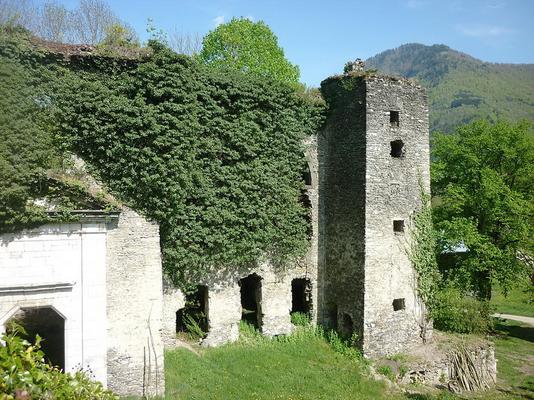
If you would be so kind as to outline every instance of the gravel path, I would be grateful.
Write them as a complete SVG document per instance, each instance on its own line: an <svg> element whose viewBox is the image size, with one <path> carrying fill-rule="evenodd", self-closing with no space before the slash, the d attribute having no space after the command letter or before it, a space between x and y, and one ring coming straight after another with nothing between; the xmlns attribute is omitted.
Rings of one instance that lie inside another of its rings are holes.
<svg viewBox="0 0 534 400"><path fill-rule="evenodd" d="M493 314L493 317L512 320L521 322L534 326L534 318L532 317L520 316L516 315L504 314Z"/></svg>

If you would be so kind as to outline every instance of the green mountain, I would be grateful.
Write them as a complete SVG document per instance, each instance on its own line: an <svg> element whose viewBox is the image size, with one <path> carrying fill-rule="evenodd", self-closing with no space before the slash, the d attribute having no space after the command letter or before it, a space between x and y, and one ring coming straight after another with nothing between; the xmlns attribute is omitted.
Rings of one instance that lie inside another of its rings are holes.
<svg viewBox="0 0 534 400"><path fill-rule="evenodd" d="M406 44L394 49L388 50L366 60L367 68L372 68L388 74L398 75L419 80L428 90L430 110L430 129L451 132L457 125L467 123L475 119L485 118L493 121L503 118L515 121L526 118L534 123L534 64L500 64L484 62L443 45L429 45L415 44Z"/></svg>

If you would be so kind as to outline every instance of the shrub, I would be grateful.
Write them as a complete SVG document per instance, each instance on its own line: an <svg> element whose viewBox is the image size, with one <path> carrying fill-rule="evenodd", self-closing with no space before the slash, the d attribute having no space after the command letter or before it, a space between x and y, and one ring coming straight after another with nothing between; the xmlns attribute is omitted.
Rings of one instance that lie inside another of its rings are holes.
<svg viewBox="0 0 534 400"><path fill-rule="evenodd" d="M104 389L100 383L91 381L89 374L84 371L78 371L73 374L61 372L58 368L52 367L43 360L44 354L40 349L40 338L33 344L19 337L18 333L24 333L23 328L19 327L14 327L11 332L2 336L3 343L0 344L0 400L11 400L17 398L46 399L63 400L71 399L80 400L118 400L118 397L111 392Z"/></svg>
<svg viewBox="0 0 534 400"><path fill-rule="evenodd" d="M291 314L291 323L296 326L309 326L311 322L310 317L308 314L299 312L295 312Z"/></svg>
<svg viewBox="0 0 534 400"><path fill-rule="evenodd" d="M203 313L199 314L195 315L188 314L184 315L184 323L187 331L191 340L198 340L206 337L206 332L202 328L199 321L205 317Z"/></svg>
<svg viewBox="0 0 534 400"><path fill-rule="evenodd" d="M463 295L457 288L447 287L438 292L434 306L432 310L432 316L434 320L434 327L440 330L461 333L487 333L492 327L491 310L488 302L478 300L472 297Z"/></svg>

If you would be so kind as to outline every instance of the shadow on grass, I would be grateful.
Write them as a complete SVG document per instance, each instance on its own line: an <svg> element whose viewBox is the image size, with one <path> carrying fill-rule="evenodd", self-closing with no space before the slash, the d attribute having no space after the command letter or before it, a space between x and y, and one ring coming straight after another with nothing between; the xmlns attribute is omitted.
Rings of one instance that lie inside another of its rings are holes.
<svg viewBox="0 0 534 400"><path fill-rule="evenodd" d="M510 325L505 323L501 321L495 322L495 333L505 339L507 337L513 337L534 343L534 327L521 326L515 325Z"/></svg>
<svg viewBox="0 0 534 400"><path fill-rule="evenodd" d="M498 392L500 392L510 396L513 396L514 399L534 400L534 396L530 394L528 392L533 390L533 389L529 384L529 388L524 386L518 387L518 389L523 390L524 390L528 393L523 393L519 392L516 390L512 389L508 389L498 388Z"/></svg>
<svg viewBox="0 0 534 400"><path fill-rule="evenodd" d="M445 391L438 394L431 394L413 393L409 393L405 395L407 399L420 400L455 400L460 399L451 393L446 391Z"/></svg>

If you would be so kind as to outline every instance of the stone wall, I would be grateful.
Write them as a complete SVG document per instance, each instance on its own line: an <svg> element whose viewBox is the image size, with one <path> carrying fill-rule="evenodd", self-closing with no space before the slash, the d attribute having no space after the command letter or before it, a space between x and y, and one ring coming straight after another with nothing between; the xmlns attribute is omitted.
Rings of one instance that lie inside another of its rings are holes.
<svg viewBox="0 0 534 400"><path fill-rule="evenodd" d="M159 229L157 225L148 221L131 210L124 208L116 227L110 227L107 239L107 273L106 278L109 289L107 293L108 342L107 365L109 378L108 387L119 395L164 395L164 388L162 326L162 271L159 238Z"/></svg>
<svg viewBox="0 0 534 400"><path fill-rule="evenodd" d="M468 337L463 337L438 332L430 343L417 346L411 351L409 359L405 362L399 364L407 372L398 380L404 384L424 384L437 386L442 388L446 387L455 392L461 392L466 390L464 382L472 382L472 376L459 375L454 360L459 357L465 359L465 355L469 355L470 372L475 371L479 381L479 386L475 385L471 389L486 389L495 386L497 375L497 361L495 357L495 345L490 341L482 338ZM379 366L385 361L391 362L391 360L381 360Z"/></svg>
<svg viewBox="0 0 534 400"><path fill-rule="evenodd" d="M361 338L363 334L365 225L364 214L365 210L366 160L366 140L365 83L362 78L357 80L350 86L346 86L342 79L334 79L323 83L322 88L323 95L329 104L330 111L323 131L319 137L319 160L321 180L320 193L321 252L319 270L323 273L319 280L324 280L324 306L322 310L321 320L327 327L338 328L344 321L345 331L355 331Z"/></svg>
<svg viewBox="0 0 534 400"><path fill-rule="evenodd" d="M349 74L327 79L322 85L323 94L330 106L330 113L320 139L321 204L320 208L321 224L324 239L322 263L318 269L324 273L325 303L322 319L326 325L335 326L346 335L356 332L365 355L374 356L396 353L421 341L422 305L416 296L415 275L407 254L410 219L420 207L420 181L425 189L429 189L428 111L425 92L421 87L407 80L357 74Z"/></svg>
<svg viewBox="0 0 534 400"><path fill-rule="evenodd" d="M317 136L306 138L304 142L305 156L308 163L311 182L304 188L304 194L308 197L310 205L311 234L309 249L303 258L287 266L276 266L267 261L258 261L257 265L238 268L216 268L197 284L207 286L208 292L207 306L208 330L207 337L201 342L205 346L216 346L237 340L239 336L239 325L242 315L240 288L239 280L256 273L261 279L261 332L268 337L290 333L293 327L290 321L290 314L292 306L292 279L306 279L310 281L312 305L310 315L313 322L317 321L318 300L320 291L317 268L319 227L318 223L319 217L319 179L317 147ZM180 290L167 283L164 290L163 335L166 346L174 346L176 342L176 312L185 306L185 296Z"/></svg>
<svg viewBox="0 0 534 400"><path fill-rule="evenodd" d="M51 224L13 234L4 234L0 236L0 332L4 331L9 320L22 309L51 308L64 320L64 362L66 371L75 371L81 366L90 368L96 379L106 385L107 380L106 350L107 346L106 293L107 288L106 275L106 226L103 220L86 220L79 223Z"/></svg>

